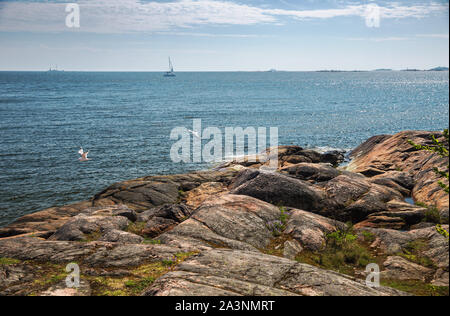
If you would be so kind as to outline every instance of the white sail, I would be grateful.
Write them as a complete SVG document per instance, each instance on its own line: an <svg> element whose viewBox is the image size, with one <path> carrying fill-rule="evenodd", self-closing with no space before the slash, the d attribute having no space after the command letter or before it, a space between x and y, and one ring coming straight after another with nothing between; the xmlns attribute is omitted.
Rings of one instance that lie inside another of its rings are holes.
<svg viewBox="0 0 450 316"><path fill-rule="evenodd" d="M174 71L172 63L170 57L169 58L169 68L170 72L173 72Z"/></svg>
<svg viewBox="0 0 450 316"><path fill-rule="evenodd" d="M163 75L166 77L175 77L173 66L172 61L171 63L171 59L169 56L169 71L168 71Z"/></svg>

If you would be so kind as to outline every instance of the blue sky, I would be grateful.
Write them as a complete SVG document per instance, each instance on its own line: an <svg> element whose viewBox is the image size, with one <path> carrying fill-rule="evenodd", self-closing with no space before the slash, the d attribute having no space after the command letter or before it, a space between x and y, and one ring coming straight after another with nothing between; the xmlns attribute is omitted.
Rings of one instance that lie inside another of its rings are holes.
<svg viewBox="0 0 450 316"><path fill-rule="evenodd" d="M26 1L0 0L0 70L44 70L56 65L61 69L87 71L161 71L167 69L167 56L172 56L176 71L246 71L275 69L284 70L356 69L367 70L379 68L403 69L408 67L424 69L439 66L448 66L449 52L449 1L437 1L401 0L397 1L283 0L87 0L70 1L78 4L80 9L80 28L69 28L65 25L67 1ZM379 25L369 21L376 11L380 18Z"/></svg>

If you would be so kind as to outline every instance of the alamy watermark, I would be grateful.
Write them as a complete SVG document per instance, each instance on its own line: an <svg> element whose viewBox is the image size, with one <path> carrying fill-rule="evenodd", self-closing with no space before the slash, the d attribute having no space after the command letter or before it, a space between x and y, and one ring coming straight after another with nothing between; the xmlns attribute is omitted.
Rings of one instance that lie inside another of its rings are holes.
<svg viewBox="0 0 450 316"><path fill-rule="evenodd" d="M79 288L80 286L80 267L75 263L71 263L66 266L66 272L68 272L69 273L65 280L65 281L67 288Z"/></svg>
<svg viewBox="0 0 450 316"><path fill-rule="evenodd" d="M374 3L366 5L366 8L363 14L365 21L366 26L370 28L379 28L381 19L381 7ZM65 10L67 14L65 22L67 28L80 28L80 6L76 3L67 3Z"/></svg>
<svg viewBox="0 0 450 316"><path fill-rule="evenodd" d="M278 167L278 127L225 127L223 132L219 127L208 127L202 130L202 124L201 119L194 119L192 131L185 127L177 127L172 130L169 138L176 141L172 146L170 152L170 157L173 162L178 163L182 162L187 163L200 163L204 162L208 163L243 158L251 162L268 162L268 168L276 170ZM266 142L269 137L269 144Z"/></svg>
<svg viewBox="0 0 450 316"><path fill-rule="evenodd" d="M78 4L74 3L68 3L66 6L65 10L68 14L66 17L65 23L68 28L80 28L80 8Z"/></svg>
<svg viewBox="0 0 450 316"><path fill-rule="evenodd" d="M381 15L381 9L378 5L374 4L370 4L366 6L365 15L364 13L366 26L370 28L378 28L380 27Z"/></svg>
<svg viewBox="0 0 450 316"><path fill-rule="evenodd" d="M378 264L372 263L368 265L367 266L365 272L367 273L366 282L366 286L371 288L375 288L380 287L380 268Z"/></svg>

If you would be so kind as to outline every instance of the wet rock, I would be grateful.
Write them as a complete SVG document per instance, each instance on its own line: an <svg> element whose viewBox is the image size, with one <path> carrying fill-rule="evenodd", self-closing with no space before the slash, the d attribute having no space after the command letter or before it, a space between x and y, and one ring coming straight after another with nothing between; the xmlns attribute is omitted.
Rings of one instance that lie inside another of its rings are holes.
<svg viewBox="0 0 450 316"><path fill-rule="evenodd" d="M299 155L290 155L292 156L287 156L284 161L285 161L285 163L295 164L304 163L312 163L312 160L309 158L305 156Z"/></svg>
<svg viewBox="0 0 450 316"><path fill-rule="evenodd" d="M210 295L243 295L250 296L255 295L278 296L296 295L317 296L371 296L394 295L404 295L404 293L386 287L374 288L369 288L363 282L335 272L326 271L318 268L286 259L254 252L231 250L221 250L217 249L204 252L197 256L191 258L179 265L176 271L168 273L159 279L150 287L144 291L142 295L171 296L177 295L181 296L202 295L206 292Z"/></svg>
<svg viewBox="0 0 450 316"><path fill-rule="evenodd" d="M336 150L331 150L333 151L329 151L322 154L321 158L321 162L324 163L329 163L334 166L336 166L343 162L345 159L345 155L344 157L345 152Z"/></svg>
<svg viewBox="0 0 450 316"><path fill-rule="evenodd" d="M300 155L306 157L312 161L310 162L316 163L320 163L322 160L322 154L316 151L308 149L303 149L305 150L301 150L297 155Z"/></svg>

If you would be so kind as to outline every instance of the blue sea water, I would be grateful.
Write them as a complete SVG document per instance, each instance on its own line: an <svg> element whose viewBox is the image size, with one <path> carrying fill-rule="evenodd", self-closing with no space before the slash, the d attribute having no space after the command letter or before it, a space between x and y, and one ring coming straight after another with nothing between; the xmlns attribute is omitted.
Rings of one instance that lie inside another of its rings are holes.
<svg viewBox="0 0 450 316"><path fill-rule="evenodd" d="M174 127L183 126L192 129L193 118L201 118L203 127L214 126L221 128L228 126L279 127L279 144L296 144L309 147L322 146L349 149L376 134L393 133L409 129L440 130L449 125L449 72L358 72L326 73L311 72L241 73L178 73L176 78L164 78L161 73L5 72L0 72L0 226L8 223L20 216L46 208L86 199L114 182L155 174L179 173L206 167L194 164L176 164L171 161L169 155L171 145L170 132ZM80 146L90 151L91 162L79 163L77 152Z"/></svg>

